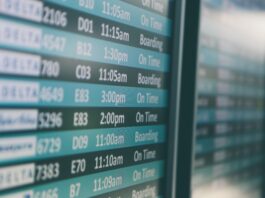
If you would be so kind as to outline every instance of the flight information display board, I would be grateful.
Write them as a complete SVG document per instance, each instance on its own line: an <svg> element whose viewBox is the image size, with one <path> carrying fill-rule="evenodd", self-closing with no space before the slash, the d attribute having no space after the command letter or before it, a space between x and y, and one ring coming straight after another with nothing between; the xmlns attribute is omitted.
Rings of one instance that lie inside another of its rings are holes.
<svg viewBox="0 0 265 198"><path fill-rule="evenodd" d="M255 6L255 1L241 1L203 0L202 5L201 27L198 64L198 85L196 131L195 155L193 177L192 181L193 193L193 198L217 198L221 197L232 198L247 198L262 197L264 170L264 103L265 91L264 86L265 80L265 38L264 30L260 29L260 22L265 19L259 14L265 11L259 6Z"/></svg>
<svg viewBox="0 0 265 198"><path fill-rule="evenodd" d="M170 42L172 26L173 1L165 0L20 0L0 0L0 197L9 198L79 198L95 197L118 198L164 197L163 186L164 182L166 153L170 58Z"/></svg>

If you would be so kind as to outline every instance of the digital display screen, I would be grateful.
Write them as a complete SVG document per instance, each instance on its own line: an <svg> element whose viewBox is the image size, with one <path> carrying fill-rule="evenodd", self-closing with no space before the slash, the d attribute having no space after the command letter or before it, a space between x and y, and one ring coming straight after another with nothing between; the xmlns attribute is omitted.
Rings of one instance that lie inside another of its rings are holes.
<svg viewBox="0 0 265 198"><path fill-rule="evenodd" d="M124 198L165 197L164 191L166 151L170 61L173 7L173 1L166 0L0 0L0 198L85 198L89 197Z"/></svg>
<svg viewBox="0 0 265 198"><path fill-rule="evenodd" d="M265 5L264 1L232 0L203 0L201 6L201 25L198 58L197 103L196 125L195 158L193 166L192 190L193 198L262 198L262 194L264 171L264 124L265 74Z"/></svg>

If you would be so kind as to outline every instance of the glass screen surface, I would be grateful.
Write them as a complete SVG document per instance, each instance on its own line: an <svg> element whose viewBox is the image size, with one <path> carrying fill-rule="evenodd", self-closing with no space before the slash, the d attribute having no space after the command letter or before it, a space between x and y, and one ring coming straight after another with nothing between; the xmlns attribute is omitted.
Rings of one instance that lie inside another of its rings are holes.
<svg viewBox="0 0 265 198"><path fill-rule="evenodd" d="M265 69L265 5L264 1L233 0L203 0L201 6L201 23L198 64L197 109L195 154L194 167L192 183L193 198L198 198L202 197L207 198L238 198L248 198L261 197L263 183L264 157L264 99L265 89L264 85Z"/></svg>

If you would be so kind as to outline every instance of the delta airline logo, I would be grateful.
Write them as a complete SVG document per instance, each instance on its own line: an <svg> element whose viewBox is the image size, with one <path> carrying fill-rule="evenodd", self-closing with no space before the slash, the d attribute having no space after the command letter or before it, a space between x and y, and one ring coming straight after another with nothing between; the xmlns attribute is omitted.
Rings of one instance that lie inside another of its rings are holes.
<svg viewBox="0 0 265 198"><path fill-rule="evenodd" d="M23 137L21 138L17 137L15 138L1 138L0 141L0 161L4 161L13 159L17 159L22 158L35 156L36 152L36 137Z"/></svg>
<svg viewBox="0 0 265 198"><path fill-rule="evenodd" d="M10 109L12 110L6 109L8 110L0 110L0 132L8 131L31 130L37 129L38 117L38 111L33 109L26 110Z"/></svg>
<svg viewBox="0 0 265 198"><path fill-rule="evenodd" d="M37 28L27 25L23 25L19 23L15 23L8 20L0 20L0 25L1 23L0 30L0 43L6 45L20 47L35 49L41 49L42 43L42 32L41 28ZM6 32L10 32L7 35Z"/></svg>
<svg viewBox="0 0 265 198"><path fill-rule="evenodd" d="M0 50L0 73L9 74L23 75L32 76L38 76L40 75L41 65L41 57L37 55L34 55L22 53L12 52L4 50Z"/></svg>
<svg viewBox="0 0 265 198"><path fill-rule="evenodd" d="M0 0L0 12L6 14L13 16L18 16L18 17L27 19L40 22L42 18L43 8L43 4L41 1L29 0Z"/></svg>
<svg viewBox="0 0 265 198"><path fill-rule="evenodd" d="M39 100L39 92L40 86L39 88L39 83L33 82L22 81L14 80L0 80L0 103L37 103Z"/></svg>
<svg viewBox="0 0 265 198"><path fill-rule="evenodd" d="M0 168L0 190L4 190L17 187L34 183L35 169L35 164L33 163L29 164L28 164L13 166L8 167Z"/></svg>

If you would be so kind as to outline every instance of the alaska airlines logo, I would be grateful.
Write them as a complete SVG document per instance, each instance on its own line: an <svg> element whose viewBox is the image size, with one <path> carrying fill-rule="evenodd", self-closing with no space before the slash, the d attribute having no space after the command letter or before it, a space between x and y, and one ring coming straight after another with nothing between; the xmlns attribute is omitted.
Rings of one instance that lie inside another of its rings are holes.
<svg viewBox="0 0 265 198"><path fill-rule="evenodd" d="M38 111L36 110L0 110L0 132L3 131L21 130L32 129L36 129L37 127L37 123Z"/></svg>
<svg viewBox="0 0 265 198"><path fill-rule="evenodd" d="M17 117L5 117L2 115L0 115L0 124L1 126L12 125L17 123L26 124L34 124L36 122L36 118L34 118L29 115L25 114L22 114Z"/></svg>

